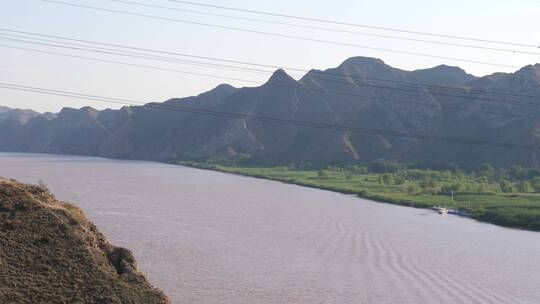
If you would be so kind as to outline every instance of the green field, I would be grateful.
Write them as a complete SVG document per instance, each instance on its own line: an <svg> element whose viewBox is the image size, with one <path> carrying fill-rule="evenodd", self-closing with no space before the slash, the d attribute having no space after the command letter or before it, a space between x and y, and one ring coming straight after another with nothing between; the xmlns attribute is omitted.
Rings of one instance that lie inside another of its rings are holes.
<svg viewBox="0 0 540 304"><path fill-rule="evenodd" d="M300 169L285 167L257 167L235 166L189 162L178 162L181 165L274 180L310 187L357 195L377 201L419 208L430 208L434 206L442 206L467 212L472 218L483 221L503 226L540 231L540 194L534 193L528 181L508 181L492 180L472 174L457 173L428 170L408 170L392 173L370 173L363 170L332 168L323 170L311 169ZM451 190L454 194L452 200Z"/></svg>

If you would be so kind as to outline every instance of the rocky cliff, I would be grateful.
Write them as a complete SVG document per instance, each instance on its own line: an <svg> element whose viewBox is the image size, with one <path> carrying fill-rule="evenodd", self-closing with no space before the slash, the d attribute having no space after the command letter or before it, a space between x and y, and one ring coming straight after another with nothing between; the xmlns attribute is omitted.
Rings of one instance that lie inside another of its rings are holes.
<svg viewBox="0 0 540 304"><path fill-rule="evenodd" d="M138 270L133 256L129 250L111 245L95 226L86 219L81 210L70 204L57 201L43 186L27 185L11 180L0 178L0 303L70 303L165 304L170 303L163 293L151 286Z"/></svg>

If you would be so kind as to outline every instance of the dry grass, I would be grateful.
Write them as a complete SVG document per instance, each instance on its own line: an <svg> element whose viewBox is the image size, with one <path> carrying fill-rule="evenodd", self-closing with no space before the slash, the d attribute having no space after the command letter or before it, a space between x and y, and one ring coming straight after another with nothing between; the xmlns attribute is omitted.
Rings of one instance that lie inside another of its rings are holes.
<svg viewBox="0 0 540 304"><path fill-rule="evenodd" d="M133 256L129 250L112 246L91 222L87 220L81 210L72 205L58 202L44 186L27 185L0 178L0 303L132 303L169 303L163 293L151 286L137 270Z"/></svg>

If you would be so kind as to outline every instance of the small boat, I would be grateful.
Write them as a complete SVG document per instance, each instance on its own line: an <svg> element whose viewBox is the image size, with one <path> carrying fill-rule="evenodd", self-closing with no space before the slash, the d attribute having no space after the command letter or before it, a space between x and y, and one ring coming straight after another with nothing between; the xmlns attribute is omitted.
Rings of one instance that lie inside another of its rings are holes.
<svg viewBox="0 0 540 304"><path fill-rule="evenodd" d="M442 207L438 209L437 212L442 215L444 215L448 214L449 210L446 208Z"/></svg>
<svg viewBox="0 0 540 304"><path fill-rule="evenodd" d="M448 214L449 212L449 210L447 208L439 206L435 206L431 208L433 210L442 215Z"/></svg>

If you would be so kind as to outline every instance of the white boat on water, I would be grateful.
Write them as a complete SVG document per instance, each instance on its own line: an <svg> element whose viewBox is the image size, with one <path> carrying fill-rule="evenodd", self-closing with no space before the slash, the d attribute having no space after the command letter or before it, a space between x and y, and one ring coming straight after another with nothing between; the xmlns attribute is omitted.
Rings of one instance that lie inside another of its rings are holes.
<svg viewBox="0 0 540 304"><path fill-rule="evenodd" d="M442 215L445 215L449 213L449 210L447 208L438 206L434 206L433 208L432 206L432 210L433 210Z"/></svg>
<svg viewBox="0 0 540 304"><path fill-rule="evenodd" d="M443 208L439 208L438 213L442 215L448 214L449 210L447 208L441 207Z"/></svg>

